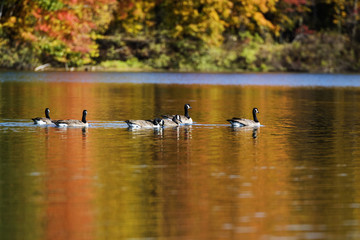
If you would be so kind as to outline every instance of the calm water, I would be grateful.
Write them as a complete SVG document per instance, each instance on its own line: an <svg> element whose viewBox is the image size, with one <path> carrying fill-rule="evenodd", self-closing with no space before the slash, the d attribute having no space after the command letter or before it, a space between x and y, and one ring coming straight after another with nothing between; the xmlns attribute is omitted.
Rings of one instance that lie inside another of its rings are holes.
<svg viewBox="0 0 360 240"><path fill-rule="evenodd" d="M73 240L134 239L198 240L213 239L287 240L310 239L360 239L360 75L262 74L237 75L233 74L99 73L29 73L1 72L0 77L0 235L2 240L67 239ZM183 113L184 103L191 103L190 115L196 123L191 126L165 129L161 131L147 130L129 131L123 120L153 118L162 114ZM86 129L74 128L39 127L32 124L31 117L43 116L45 107L50 107L52 119L72 118L80 119L82 110L87 108L90 127ZM225 119L244 116L250 119L252 107L259 107L262 126L255 131L251 129L232 129Z"/></svg>

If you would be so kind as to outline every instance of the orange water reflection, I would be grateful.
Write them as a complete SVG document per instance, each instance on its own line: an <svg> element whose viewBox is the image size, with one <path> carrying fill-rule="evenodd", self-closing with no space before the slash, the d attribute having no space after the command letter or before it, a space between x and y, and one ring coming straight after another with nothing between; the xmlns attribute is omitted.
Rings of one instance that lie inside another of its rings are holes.
<svg viewBox="0 0 360 240"><path fill-rule="evenodd" d="M80 118L83 108L89 111L89 122L98 124L85 130L79 129L35 128L27 133L30 139L43 139L34 153L45 151L45 210L42 228L47 239L252 239L335 239L340 236L356 236L360 220L358 175L360 158L358 139L360 127L356 122L359 117L360 97L359 90L340 88L335 89L246 86L176 85L93 83L63 83L51 82L9 86L10 104L0 106L3 113L10 109L19 114L19 119L28 119L37 108L41 114L44 107L50 107L53 118ZM165 130L128 131L125 126L109 127L111 123L131 118L150 118L166 113L182 113L184 103L190 103L193 108L190 113L197 125ZM241 116L251 117L251 110L254 106L260 109L259 119L263 125L257 131L229 128L226 118ZM24 93L24 98L16 99L17 93Z"/></svg>
<svg viewBox="0 0 360 240"><path fill-rule="evenodd" d="M89 132L87 128L63 128L47 127L46 154L46 160L47 176L45 180L46 194L46 205L45 238L53 240L59 239L84 240L95 239L94 232L95 219L93 202L96 196L93 186L94 172L93 168L94 160L92 150L88 145L87 139ZM93 95L81 84L65 84L67 85L52 84L53 91L50 95L52 99L54 116L67 116L62 118L68 119L69 118L80 119L82 109L91 109L89 112L94 109L92 100ZM61 97L62 101L58 100Z"/></svg>

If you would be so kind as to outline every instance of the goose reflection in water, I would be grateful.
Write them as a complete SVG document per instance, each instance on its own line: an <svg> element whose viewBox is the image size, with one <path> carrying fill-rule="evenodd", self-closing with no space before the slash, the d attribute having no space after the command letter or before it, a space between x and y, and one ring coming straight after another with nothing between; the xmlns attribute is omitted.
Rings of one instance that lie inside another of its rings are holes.
<svg viewBox="0 0 360 240"><path fill-rule="evenodd" d="M253 131L252 136L253 138L257 138L258 132L258 128L254 128Z"/></svg>
<svg viewBox="0 0 360 240"><path fill-rule="evenodd" d="M252 134L252 138L257 138L260 131L260 128L258 127L242 127L238 128L230 127L231 131L234 132L250 132L251 130Z"/></svg>
<svg viewBox="0 0 360 240"><path fill-rule="evenodd" d="M81 132L83 138L89 137L87 136L89 132L88 127L74 127L70 128L64 127L55 127L51 129L54 129L55 131L56 132L61 133L62 138L65 139L69 138L69 136L73 135L78 133L78 131L82 131ZM49 130L46 130L46 134L48 131ZM48 129L47 127L46 129Z"/></svg>
<svg viewBox="0 0 360 240"><path fill-rule="evenodd" d="M88 132L88 128L86 127L82 127L82 133L83 137L86 137Z"/></svg>
<svg viewBox="0 0 360 240"><path fill-rule="evenodd" d="M128 127L127 130L128 132L132 132L133 135L146 135L151 134L158 135L163 135L164 128L161 127L157 128L136 128Z"/></svg>

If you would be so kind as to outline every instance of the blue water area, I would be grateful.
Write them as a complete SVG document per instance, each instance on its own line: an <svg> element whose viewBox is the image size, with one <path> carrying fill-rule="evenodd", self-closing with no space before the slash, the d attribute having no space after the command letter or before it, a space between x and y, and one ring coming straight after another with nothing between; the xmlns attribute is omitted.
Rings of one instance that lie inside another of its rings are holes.
<svg viewBox="0 0 360 240"><path fill-rule="evenodd" d="M93 72L40 72L2 72L0 75L0 82L16 81L25 82L33 81L52 82L78 82L95 83L93 82L110 83L159 84L196 84L219 85L252 85L275 86L310 86L333 87L360 87L360 74L323 74L301 73L269 73L263 74L215 73L145 73Z"/></svg>

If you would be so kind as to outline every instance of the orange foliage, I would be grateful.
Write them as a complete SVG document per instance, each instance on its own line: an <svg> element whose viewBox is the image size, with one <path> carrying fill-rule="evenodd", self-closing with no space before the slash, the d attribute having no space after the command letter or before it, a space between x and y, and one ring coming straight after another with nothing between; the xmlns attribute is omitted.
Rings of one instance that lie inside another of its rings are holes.
<svg viewBox="0 0 360 240"><path fill-rule="evenodd" d="M90 0L81 1L73 0L63 0L64 7L55 11L42 8L35 5L31 14L38 19L33 29L39 32L39 35L43 37L48 37L53 39L53 41L59 41L72 51L83 53L90 53L93 47L94 43L91 36L91 32L98 29L101 25L109 23L111 19L111 11L117 1L113 0L96 0L98 1Z"/></svg>

